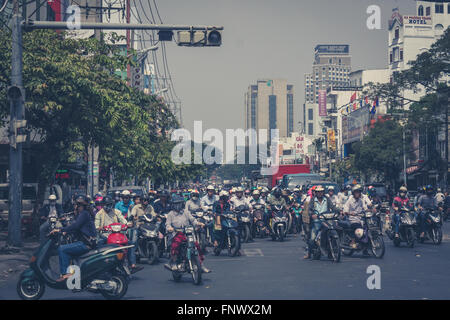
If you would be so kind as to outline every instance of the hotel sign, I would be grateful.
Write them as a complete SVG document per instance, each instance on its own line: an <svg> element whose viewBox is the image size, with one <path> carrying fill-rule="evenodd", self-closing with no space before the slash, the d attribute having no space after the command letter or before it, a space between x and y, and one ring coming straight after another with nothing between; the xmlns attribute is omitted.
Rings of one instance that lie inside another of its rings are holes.
<svg viewBox="0 0 450 320"><path fill-rule="evenodd" d="M315 49L316 53L331 53L348 54L349 52L349 45L317 45Z"/></svg>
<svg viewBox="0 0 450 320"><path fill-rule="evenodd" d="M412 24L415 25L431 25L431 17L425 16L403 16L403 21L404 25Z"/></svg>

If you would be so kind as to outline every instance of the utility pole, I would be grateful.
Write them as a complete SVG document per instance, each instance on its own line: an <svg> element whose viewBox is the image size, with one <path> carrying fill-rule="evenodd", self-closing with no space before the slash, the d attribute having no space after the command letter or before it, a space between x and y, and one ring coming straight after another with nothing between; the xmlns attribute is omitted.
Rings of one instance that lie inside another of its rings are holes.
<svg viewBox="0 0 450 320"><path fill-rule="evenodd" d="M22 246L21 231L22 195L22 143L25 136L17 134L17 129L25 126L24 115L24 95L22 75L23 66L22 57L22 19L19 13L19 0L13 0L12 35L12 52L11 61L12 67L11 72L11 86L8 90L8 95L10 102L10 161L9 190L9 201L8 232L7 245L18 247Z"/></svg>

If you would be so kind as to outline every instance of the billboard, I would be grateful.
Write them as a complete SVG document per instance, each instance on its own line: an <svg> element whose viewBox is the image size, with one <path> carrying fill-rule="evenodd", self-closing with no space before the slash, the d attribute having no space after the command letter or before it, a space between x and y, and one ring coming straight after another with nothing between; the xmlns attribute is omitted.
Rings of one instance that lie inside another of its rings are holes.
<svg viewBox="0 0 450 320"><path fill-rule="evenodd" d="M425 16L403 16L403 21L404 25L431 25L431 17Z"/></svg>
<svg viewBox="0 0 450 320"><path fill-rule="evenodd" d="M336 151L336 146L335 133L334 129L328 129L327 133L328 143L328 151Z"/></svg>
<svg viewBox="0 0 450 320"><path fill-rule="evenodd" d="M349 45L317 45L315 49L315 52L318 53L327 53L334 54L332 53L339 54L348 54L349 52Z"/></svg>
<svg viewBox="0 0 450 320"><path fill-rule="evenodd" d="M365 132L368 132L369 124L370 119L369 106L365 106L354 111L349 114L342 117L342 135L343 143L346 144L361 140Z"/></svg>
<svg viewBox="0 0 450 320"><path fill-rule="evenodd" d="M327 110L326 106L327 98L327 91L323 89L321 89L318 91L319 97L319 116L323 117L326 116L327 116Z"/></svg>

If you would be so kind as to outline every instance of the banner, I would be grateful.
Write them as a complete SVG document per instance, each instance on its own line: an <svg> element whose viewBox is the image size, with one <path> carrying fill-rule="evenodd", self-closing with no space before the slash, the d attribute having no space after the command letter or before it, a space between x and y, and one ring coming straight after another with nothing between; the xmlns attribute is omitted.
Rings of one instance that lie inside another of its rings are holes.
<svg viewBox="0 0 450 320"><path fill-rule="evenodd" d="M327 116L326 99L327 99L326 95L327 91L322 89L318 91L319 93L319 116L324 117L322 116Z"/></svg>
<svg viewBox="0 0 450 320"><path fill-rule="evenodd" d="M334 151L336 150L336 146L335 133L334 129L328 129L327 133L328 141L328 151Z"/></svg>

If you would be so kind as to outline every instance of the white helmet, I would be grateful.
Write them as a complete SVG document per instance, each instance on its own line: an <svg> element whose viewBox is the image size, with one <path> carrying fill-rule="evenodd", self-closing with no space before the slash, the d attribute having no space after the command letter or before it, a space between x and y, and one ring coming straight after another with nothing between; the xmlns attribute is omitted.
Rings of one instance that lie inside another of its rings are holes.
<svg viewBox="0 0 450 320"><path fill-rule="evenodd" d="M208 192L208 190L212 190L215 191L215 189L213 185L208 185L206 189Z"/></svg>
<svg viewBox="0 0 450 320"><path fill-rule="evenodd" d="M355 231L355 236L359 239L361 239L364 234L364 230L361 228L357 228Z"/></svg>
<svg viewBox="0 0 450 320"><path fill-rule="evenodd" d="M259 190L255 190L251 193L254 195L260 195L260 194Z"/></svg>
<svg viewBox="0 0 450 320"><path fill-rule="evenodd" d="M229 195L227 191L223 190L221 191L220 191L219 195L220 197L225 196L227 196L228 198Z"/></svg>
<svg viewBox="0 0 450 320"><path fill-rule="evenodd" d="M238 186L235 190L235 192L244 192L243 188L240 186Z"/></svg>
<svg viewBox="0 0 450 320"><path fill-rule="evenodd" d="M130 191L126 190L125 190L123 191L122 191L121 195L124 196L130 196Z"/></svg>
<svg viewBox="0 0 450 320"><path fill-rule="evenodd" d="M52 201L53 200L57 200L57 199L56 195L53 194L49 195L49 196L48 200Z"/></svg>

